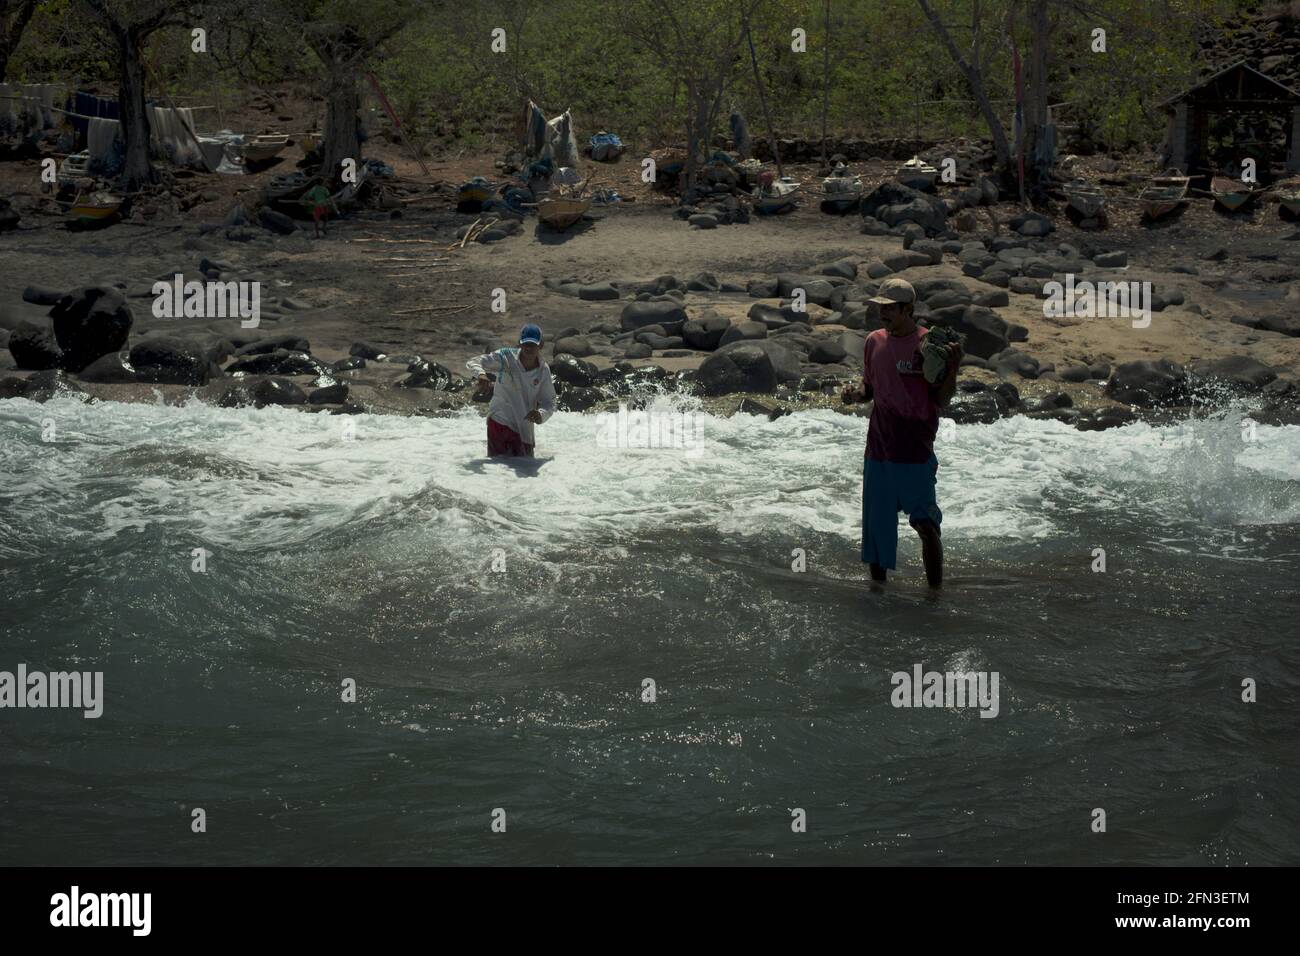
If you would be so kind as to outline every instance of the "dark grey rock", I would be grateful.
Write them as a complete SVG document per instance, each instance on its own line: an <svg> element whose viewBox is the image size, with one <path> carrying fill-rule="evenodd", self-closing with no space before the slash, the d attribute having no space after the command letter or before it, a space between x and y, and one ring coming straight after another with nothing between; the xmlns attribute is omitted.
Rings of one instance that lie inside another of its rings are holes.
<svg viewBox="0 0 1300 956"><path fill-rule="evenodd" d="M122 294L115 288L100 286L86 288L64 295L50 311L54 334L62 353L61 366L72 372L79 372L101 356L119 351L125 347L133 321L133 315Z"/></svg>
<svg viewBox="0 0 1300 956"><path fill-rule="evenodd" d="M40 370L58 368L62 363L62 353L52 328L22 319L12 331L8 340L8 347L17 368L27 370Z"/></svg>
<svg viewBox="0 0 1300 956"><path fill-rule="evenodd" d="M114 352L102 356L80 371L78 375L81 381L96 383L128 383L137 381L134 369L123 361L120 353Z"/></svg>
<svg viewBox="0 0 1300 956"><path fill-rule="evenodd" d="M668 334L677 334L687 319L686 311L680 303L670 300L632 302L624 307L621 316L621 326L626 331L633 331L648 325L662 325Z"/></svg>
<svg viewBox="0 0 1300 956"><path fill-rule="evenodd" d="M1214 359L1198 361L1191 364L1187 369L1198 386L1221 386L1235 392L1244 393L1256 392L1277 379L1277 372L1272 368L1246 355L1231 355Z"/></svg>
<svg viewBox="0 0 1300 956"><path fill-rule="evenodd" d="M213 366L206 348L197 342L172 337L155 337L141 340L132 347L129 354L129 364L135 369L137 381L161 384L202 385L208 381L213 371Z"/></svg>
<svg viewBox="0 0 1300 956"><path fill-rule="evenodd" d="M683 325L682 336L686 343L696 349L712 351L717 348L721 343L722 336L730 326L730 321L724 317L718 316L706 317L689 320Z"/></svg>
<svg viewBox="0 0 1300 956"><path fill-rule="evenodd" d="M719 341L719 348L741 340L763 339L767 337L768 329L764 323L750 320L733 324L723 331Z"/></svg>
<svg viewBox="0 0 1300 956"><path fill-rule="evenodd" d="M697 372L696 383L701 395L712 396L740 392L770 393L775 390L777 379L770 359L764 351L749 345L740 345L733 349L714 353L704 360Z"/></svg>
<svg viewBox="0 0 1300 956"><path fill-rule="evenodd" d="M280 350L307 353L311 352L308 340L299 336L291 335L281 335L279 336L269 336L251 341L235 349L234 356L242 356L260 354L267 354Z"/></svg>
<svg viewBox="0 0 1300 956"><path fill-rule="evenodd" d="M247 355L238 358L225 369L229 373L243 373L253 375L318 375L326 371L325 367L305 352L292 352L286 349L278 349L272 352Z"/></svg>
<svg viewBox="0 0 1300 956"><path fill-rule="evenodd" d="M1155 361L1143 360L1119 364L1113 371L1105 387L1106 394L1117 401L1130 405L1149 407L1164 405L1185 405L1188 401L1188 375L1183 367L1166 359Z"/></svg>
<svg viewBox="0 0 1300 956"><path fill-rule="evenodd" d="M22 293L23 301L37 305L50 306L57 304L66 293L48 288L37 286L27 286Z"/></svg>
<svg viewBox="0 0 1300 956"><path fill-rule="evenodd" d="M620 298L620 291L608 282L603 282L579 286L578 297L583 300L594 301L614 300Z"/></svg>
<svg viewBox="0 0 1300 956"><path fill-rule="evenodd" d="M957 424L992 423L1007 415L1008 409L1007 403L1000 393L993 389L972 393L957 392L943 413L947 417L951 417Z"/></svg>
<svg viewBox="0 0 1300 956"><path fill-rule="evenodd" d="M260 408L270 405L292 406L306 404L308 398L302 388L287 379L279 378L262 378L250 384L250 391L254 406Z"/></svg>
<svg viewBox="0 0 1300 956"><path fill-rule="evenodd" d="M347 383L337 382L337 383L316 389L311 392L308 398L309 403L314 405L327 404L342 404L346 402L349 394L349 387Z"/></svg>

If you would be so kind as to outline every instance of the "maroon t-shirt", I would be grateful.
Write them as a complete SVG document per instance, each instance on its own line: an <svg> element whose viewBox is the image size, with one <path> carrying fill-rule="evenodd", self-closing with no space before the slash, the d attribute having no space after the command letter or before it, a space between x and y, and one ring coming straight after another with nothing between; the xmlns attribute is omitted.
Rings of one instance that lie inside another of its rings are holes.
<svg viewBox="0 0 1300 956"><path fill-rule="evenodd" d="M870 418L866 456L874 460L914 464L927 462L933 453L933 443L938 427L939 407L923 374L923 359L920 349L922 338L929 330L920 327L908 336L893 336L883 329L872 332L867 338L864 349L864 381L873 391L874 403Z"/></svg>

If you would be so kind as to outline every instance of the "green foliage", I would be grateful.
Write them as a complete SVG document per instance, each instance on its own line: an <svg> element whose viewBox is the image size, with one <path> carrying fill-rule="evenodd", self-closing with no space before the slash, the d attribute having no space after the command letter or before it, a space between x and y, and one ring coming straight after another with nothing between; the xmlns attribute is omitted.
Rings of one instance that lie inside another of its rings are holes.
<svg viewBox="0 0 1300 956"><path fill-rule="evenodd" d="M742 0L694 0L669 4L688 35L691 60L672 65L647 44L648 31L668 32L658 0L367 0L227 0L267 18L253 54L241 57L239 71L217 71L188 54L188 29L161 30L150 44L170 88L176 93L202 93L293 79L318 85L324 71L308 43L323 29L344 30L366 44L393 33L366 58L414 139L477 145L513 143L526 101L535 100L549 116L572 108L580 140L600 128L613 129L631 144L684 140L689 71L721 71L727 77L720 123L732 107L742 110L756 136L766 132L745 43L734 49L726 35ZM828 124L833 133L871 138L981 136L987 131L962 74L914 0L830 0L830 33L824 28L825 0L761 0L751 24L762 81L778 136L820 135L824 82L829 81ZM1233 29L1245 4L1237 0L1053 0L1049 95L1057 122L1090 130L1108 144L1118 146L1158 143L1164 125L1156 103L1191 82L1201 65L1194 36L1200 23ZM38 11L10 64L12 80L78 76L86 83L115 84L116 69L99 27L76 0L47 0ZM1013 0L930 0L966 56L978 26L985 87L1009 130L1014 96L1006 11ZM1025 0L1020 0L1011 29L1024 59L1032 43ZM222 47L224 32L237 33L240 19L210 15L209 44ZM1107 54L1090 52L1091 30L1107 29ZM507 52L491 52L492 29L506 29ZM807 31L807 51L791 51L791 30ZM830 42L828 76L823 55Z"/></svg>

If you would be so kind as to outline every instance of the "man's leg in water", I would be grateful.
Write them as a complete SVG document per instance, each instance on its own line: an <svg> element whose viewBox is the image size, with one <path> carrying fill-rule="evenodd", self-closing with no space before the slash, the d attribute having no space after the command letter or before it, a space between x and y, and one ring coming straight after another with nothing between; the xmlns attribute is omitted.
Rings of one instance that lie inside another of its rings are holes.
<svg viewBox="0 0 1300 956"><path fill-rule="evenodd" d="M911 480L903 484L899 491L904 509L909 516L909 521L921 539L923 561L928 582L933 587L940 587L943 576L943 550L941 538L942 511L937 504L935 489L938 463L934 455L926 465L916 466Z"/></svg>
<svg viewBox="0 0 1300 956"><path fill-rule="evenodd" d="M870 566L871 578L876 581L885 581L887 570L895 569L896 562L899 501L892 477L890 463L864 459L862 562Z"/></svg>

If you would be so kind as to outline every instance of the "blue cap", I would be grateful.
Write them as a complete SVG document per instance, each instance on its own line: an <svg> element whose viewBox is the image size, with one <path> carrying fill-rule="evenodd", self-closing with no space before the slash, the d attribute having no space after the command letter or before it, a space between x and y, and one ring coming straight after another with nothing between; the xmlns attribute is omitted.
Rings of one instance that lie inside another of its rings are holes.
<svg viewBox="0 0 1300 956"><path fill-rule="evenodd" d="M542 341L542 332L539 326L535 324L527 324L521 330L519 340L519 344L535 344L540 345Z"/></svg>

